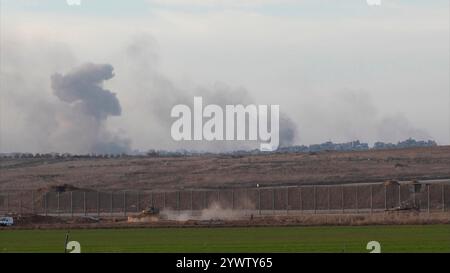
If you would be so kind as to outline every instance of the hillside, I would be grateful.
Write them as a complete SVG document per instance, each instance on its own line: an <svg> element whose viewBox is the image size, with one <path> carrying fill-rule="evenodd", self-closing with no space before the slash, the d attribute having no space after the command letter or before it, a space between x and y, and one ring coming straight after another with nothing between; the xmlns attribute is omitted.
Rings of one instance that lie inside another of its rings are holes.
<svg viewBox="0 0 450 273"><path fill-rule="evenodd" d="M67 184L82 188L107 190L124 189L152 189L156 190L169 189L198 188L253 187L258 183L263 186L274 185L291 185L325 183L330 184L339 183L381 181L389 179L423 179L450 178L450 146L441 146L437 147L417 148L391 150L378 150L351 152L331 152L240 156L216 155L184 157L131 157L107 159L2 159L0 167L0 190L15 189L38 189L56 185Z"/></svg>

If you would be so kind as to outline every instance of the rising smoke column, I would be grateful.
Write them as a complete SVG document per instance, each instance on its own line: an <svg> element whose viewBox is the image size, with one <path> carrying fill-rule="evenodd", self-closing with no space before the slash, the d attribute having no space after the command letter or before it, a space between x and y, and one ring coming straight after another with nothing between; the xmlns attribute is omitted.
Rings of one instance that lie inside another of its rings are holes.
<svg viewBox="0 0 450 273"><path fill-rule="evenodd" d="M234 86L218 81L208 84L181 84L162 73L159 67L158 49L156 41L152 36L141 35L124 49L126 63L124 73L130 73L129 77L131 81L127 82L127 87L131 90L139 90L140 102L151 105L151 107L145 107L151 121L149 121L158 133L144 132L154 138L155 147L162 147L169 150L180 149L214 152L222 152L255 149L259 148L259 142L255 141L199 141L177 142L173 140L170 134L170 128L174 121L170 116L170 112L173 106L180 104L188 105L192 110L193 96L202 96L204 105L215 104L225 109L225 105L242 105L257 104L255 99L246 88ZM280 115L280 146L294 145L298 134L297 126L287 114L281 110Z"/></svg>
<svg viewBox="0 0 450 273"><path fill-rule="evenodd" d="M76 68L64 75L58 73L51 76L51 86L53 90L53 94L63 102L68 103L70 108L70 120L63 121L71 131L77 133L77 128L83 128L86 132L78 132L85 136L85 151L97 153L117 153L128 152L130 142L112 134L105 127L105 122L109 116L120 116L122 111L119 101L114 93L108 90L103 87L103 82L114 77L112 65L106 64L100 64L86 63Z"/></svg>
<svg viewBox="0 0 450 273"><path fill-rule="evenodd" d="M102 85L103 81L108 80L114 77L112 65L106 64L96 64L88 63L79 67L66 75L54 74L51 78L51 82L54 93L59 99L65 102L78 104L80 110L100 121L105 120L109 115L118 116L121 114L121 108L115 93L103 88Z"/></svg>

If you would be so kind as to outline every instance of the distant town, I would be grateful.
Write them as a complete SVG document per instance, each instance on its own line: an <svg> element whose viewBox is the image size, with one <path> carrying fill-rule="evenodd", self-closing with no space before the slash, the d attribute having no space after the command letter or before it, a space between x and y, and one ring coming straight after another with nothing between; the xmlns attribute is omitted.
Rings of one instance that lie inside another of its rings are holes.
<svg viewBox="0 0 450 273"><path fill-rule="evenodd" d="M277 152L285 152L289 153L308 152L333 151L360 151L374 149L397 149L401 148L424 147L428 147L437 146L436 142L432 140L424 141L418 141L410 138L406 140L398 142L397 144L381 142L375 142L372 148L367 143L363 143L358 140L344 143L334 143L330 141L320 144L315 144L307 146L302 145L298 146L283 147L279 148Z"/></svg>
<svg viewBox="0 0 450 273"><path fill-rule="evenodd" d="M414 139L410 138L409 139L395 143L376 142L371 148L368 143L359 142L359 140L343 143L334 143L330 141L320 144L314 144L307 146L301 145L282 147L275 151L269 152L261 151L257 149L251 150L243 150L221 153L219 154L232 155L248 155L259 154L282 153L313 153L327 151L363 151L370 150L393 149L424 147L430 147L437 146L436 142L432 140L423 141L423 140L418 141ZM56 153L0 153L0 159L37 158L114 158L129 157L133 156L140 157L165 157L190 156L214 154L218 154L219 153L183 150L170 151L164 150L150 150L146 152L142 152L136 151L129 154L94 154L96 153L84 154Z"/></svg>

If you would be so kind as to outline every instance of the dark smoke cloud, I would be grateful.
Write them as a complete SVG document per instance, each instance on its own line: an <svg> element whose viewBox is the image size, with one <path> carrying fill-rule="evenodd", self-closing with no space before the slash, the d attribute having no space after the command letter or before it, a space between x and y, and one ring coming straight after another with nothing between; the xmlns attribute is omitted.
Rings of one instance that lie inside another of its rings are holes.
<svg viewBox="0 0 450 273"><path fill-rule="evenodd" d="M66 75L56 74L51 77L51 85L55 95L61 100L65 102L77 104L78 108L83 111L88 115L92 116L100 120L106 119L110 115L117 116L121 114L121 108L118 100L115 94L108 90L102 87L103 81L108 80L114 77L112 65L106 64L97 64L87 63L75 69Z"/></svg>
<svg viewBox="0 0 450 273"><path fill-rule="evenodd" d="M103 88L103 82L114 77L112 65L106 64L100 64L86 63L76 68L64 75L58 73L51 76L51 86L53 90L53 94L62 101L70 105L69 112L61 115L60 119L64 129L59 134L59 139L67 139L80 138L73 141L78 144L77 151L91 152L96 153L113 153L111 154L125 153L130 151L130 140L114 134L106 129L105 122L109 116L120 116L122 111L120 104L115 93Z"/></svg>

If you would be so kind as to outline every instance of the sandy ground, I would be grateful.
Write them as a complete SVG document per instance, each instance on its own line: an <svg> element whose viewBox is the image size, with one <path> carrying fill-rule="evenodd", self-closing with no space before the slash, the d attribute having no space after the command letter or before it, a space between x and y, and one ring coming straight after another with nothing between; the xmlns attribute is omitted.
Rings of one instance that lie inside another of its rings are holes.
<svg viewBox="0 0 450 273"><path fill-rule="evenodd" d="M317 214L289 215L252 215L223 218L203 218L181 219L175 217L171 218L159 219L155 218L138 222L134 221L130 221L130 217L116 217L112 218L108 217L99 218L91 217L61 217L34 215L30 214L24 215L14 215L15 221L15 225L11 227L0 227L0 229L68 229L97 228L128 228L185 227L246 227L269 226L321 226L325 225L334 226L391 225L445 224L450 224L450 212L443 212L425 213L398 211L390 211L371 214Z"/></svg>
<svg viewBox="0 0 450 273"><path fill-rule="evenodd" d="M137 189L146 190L163 190L208 188L254 187L257 183L263 186L314 184L326 183L331 184L339 183L384 181L390 179L404 180L450 178L450 146L439 147L355 152L322 152L315 154L302 153L298 154L280 154L245 156L215 155L188 157L134 157L111 159L0 159L0 190L19 189L37 189L46 188L52 185L69 184L79 188L103 190Z"/></svg>

